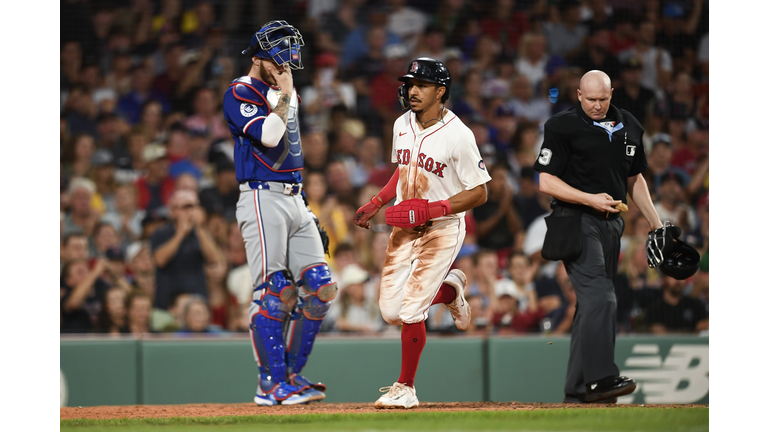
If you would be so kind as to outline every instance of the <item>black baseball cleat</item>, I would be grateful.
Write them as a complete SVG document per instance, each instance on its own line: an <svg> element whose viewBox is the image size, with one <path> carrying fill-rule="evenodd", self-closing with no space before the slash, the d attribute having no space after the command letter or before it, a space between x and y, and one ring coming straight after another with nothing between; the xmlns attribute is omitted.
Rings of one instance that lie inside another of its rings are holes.
<svg viewBox="0 0 768 432"><path fill-rule="evenodd" d="M585 397L586 399L586 394L566 394L562 402L564 404L585 404L589 403L594 404L613 404L617 403L617 398L615 397L595 401L591 402L586 402Z"/></svg>
<svg viewBox="0 0 768 432"><path fill-rule="evenodd" d="M636 385L635 381L627 377L621 376L616 376L614 377L609 377L587 385L586 390L585 402L590 403L604 400L610 398L615 398L632 393L636 389Z"/></svg>

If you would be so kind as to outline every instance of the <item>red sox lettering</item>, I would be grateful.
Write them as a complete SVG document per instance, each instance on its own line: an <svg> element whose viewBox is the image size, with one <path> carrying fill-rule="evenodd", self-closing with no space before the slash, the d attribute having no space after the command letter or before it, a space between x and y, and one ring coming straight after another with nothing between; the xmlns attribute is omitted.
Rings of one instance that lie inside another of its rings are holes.
<svg viewBox="0 0 768 432"><path fill-rule="evenodd" d="M439 177L444 178L443 170L446 168L446 164L439 162L431 157L429 157L424 153L420 153L418 156L418 167L422 168ZM410 150L406 149L397 150L397 156L398 164L403 165L408 165L410 162Z"/></svg>

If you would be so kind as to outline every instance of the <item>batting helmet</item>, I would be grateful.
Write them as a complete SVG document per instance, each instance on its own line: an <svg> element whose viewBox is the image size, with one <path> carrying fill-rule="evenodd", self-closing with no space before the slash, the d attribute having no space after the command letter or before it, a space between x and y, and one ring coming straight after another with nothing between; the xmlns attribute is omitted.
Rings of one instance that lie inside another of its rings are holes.
<svg viewBox="0 0 768 432"><path fill-rule="evenodd" d="M403 109L409 109L410 105L408 102L408 90L410 86L410 80L418 80L435 83L444 86L446 90L441 99L441 102L445 103L449 97L451 82L451 76L447 67L441 62L432 58L426 57L420 57L411 62L407 73L397 79L405 83L398 88L398 93Z"/></svg>
<svg viewBox="0 0 768 432"><path fill-rule="evenodd" d="M303 69L300 49L304 44L303 38L299 30L282 20L275 20L267 23L260 28L252 37L249 47L241 52L242 54L261 58L274 60L279 65L288 64L291 69Z"/></svg>

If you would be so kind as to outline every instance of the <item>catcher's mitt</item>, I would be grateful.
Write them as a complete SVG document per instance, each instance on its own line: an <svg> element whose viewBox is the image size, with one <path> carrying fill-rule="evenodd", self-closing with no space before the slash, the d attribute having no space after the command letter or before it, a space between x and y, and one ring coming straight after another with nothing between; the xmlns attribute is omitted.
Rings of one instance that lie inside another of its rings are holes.
<svg viewBox="0 0 768 432"><path fill-rule="evenodd" d="M311 215L314 221L319 233L325 254L330 256L329 247L329 241L330 243L329 237L326 231L319 225L319 220L313 212L307 206L307 208Z"/></svg>

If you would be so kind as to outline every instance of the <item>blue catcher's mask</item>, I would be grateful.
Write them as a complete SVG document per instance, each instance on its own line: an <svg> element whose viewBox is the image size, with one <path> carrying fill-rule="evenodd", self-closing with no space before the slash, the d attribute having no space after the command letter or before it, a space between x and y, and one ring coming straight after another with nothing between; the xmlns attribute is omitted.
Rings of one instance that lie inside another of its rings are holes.
<svg viewBox="0 0 768 432"><path fill-rule="evenodd" d="M287 63L291 69L303 69L301 58L300 48L304 45L303 38L299 30L282 20L275 20L264 25L251 39L250 45L247 49L242 51L242 54L261 58L274 60L279 65L283 65Z"/></svg>

